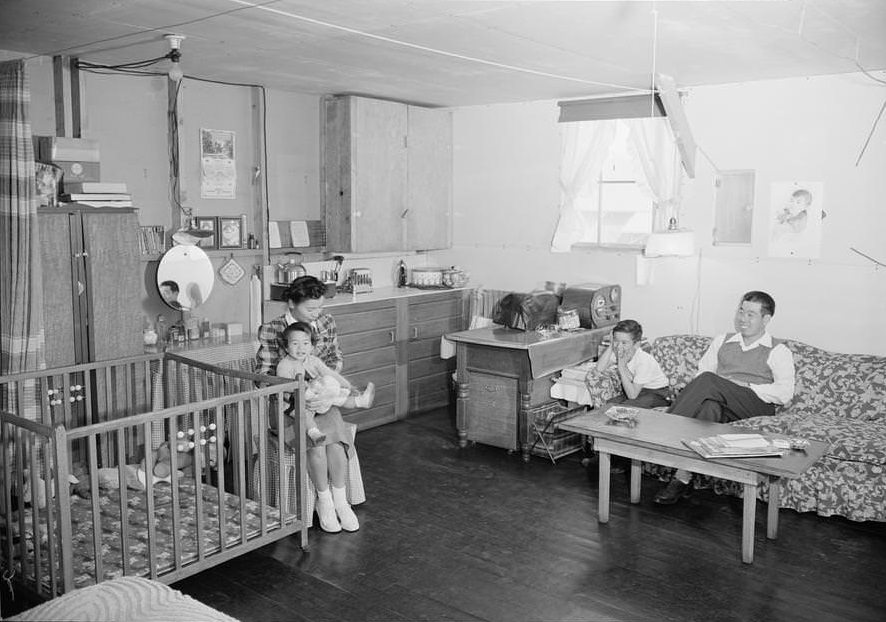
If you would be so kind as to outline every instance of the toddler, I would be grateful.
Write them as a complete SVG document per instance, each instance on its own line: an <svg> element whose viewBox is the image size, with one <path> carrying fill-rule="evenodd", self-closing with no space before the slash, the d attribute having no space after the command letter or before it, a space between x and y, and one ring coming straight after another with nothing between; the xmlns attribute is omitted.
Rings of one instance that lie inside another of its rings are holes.
<svg viewBox="0 0 886 622"><path fill-rule="evenodd" d="M277 364L277 376L285 378L293 379L299 374L303 374L307 383L305 394L306 404L304 415L304 424L307 435L314 445L322 445L326 439L326 435L317 423L316 414L326 414L333 406L343 406L347 408L368 408L373 406L375 387L370 381L364 391L355 395L351 392L351 384L342 376L330 368L312 353L314 343L312 330L309 324L302 322L294 322L286 327L281 335L281 346L286 356ZM295 439L292 427L287 425L284 434L284 441L288 444ZM291 407L286 414L292 412Z"/></svg>

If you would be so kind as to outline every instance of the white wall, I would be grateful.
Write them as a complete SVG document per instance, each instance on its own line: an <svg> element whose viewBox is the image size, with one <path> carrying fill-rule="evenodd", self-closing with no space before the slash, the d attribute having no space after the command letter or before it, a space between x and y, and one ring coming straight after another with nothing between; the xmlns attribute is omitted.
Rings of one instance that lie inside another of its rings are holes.
<svg viewBox="0 0 886 622"><path fill-rule="evenodd" d="M778 309L770 328L775 335L795 338L835 351L886 354L886 271L848 249L853 247L886 263L886 119L880 124L858 167L854 164L883 102L883 86L860 74L758 82L691 89L686 103L687 115L698 144L719 169L754 169L756 173L756 205L753 245L740 247L713 247L712 240L715 169L700 153L696 178L686 190L681 224L695 230L700 254L693 258L655 259L651 284L636 285L636 252L601 251L550 254L549 245L557 221L559 150L556 101L454 109L454 249L434 256L441 264L457 263L471 273L473 285L527 291L549 280L571 282L617 282L624 288L623 316L640 320L650 337L686 331L710 334L731 328L732 312L742 291L764 289L775 297ZM767 259L765 236L772 181L823 181L825 212L820 260Z"/></svg>

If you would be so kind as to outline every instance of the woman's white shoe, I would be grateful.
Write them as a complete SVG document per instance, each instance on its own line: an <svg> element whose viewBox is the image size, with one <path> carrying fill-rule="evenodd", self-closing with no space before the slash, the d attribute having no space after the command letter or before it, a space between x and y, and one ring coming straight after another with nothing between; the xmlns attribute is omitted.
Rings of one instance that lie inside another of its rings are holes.
<svg viewBox="0 0 886 622"><path fill-rule="evenodd" d="M349 532L353 532L359 530L359 522L356 516L347 500L345 488L338 488L332 487L332 497L334 504L335 512L337 513L341 529Z"/></svg>
<svg viewBox="0 0 886 622"><path fill-rule="evenodd" d="M331 533L337 533L341 531L342 527L336 515L336 509L331 492L328 488L326 491L317 491L317 497L316 510L319 518L321 530Z"/></svg>

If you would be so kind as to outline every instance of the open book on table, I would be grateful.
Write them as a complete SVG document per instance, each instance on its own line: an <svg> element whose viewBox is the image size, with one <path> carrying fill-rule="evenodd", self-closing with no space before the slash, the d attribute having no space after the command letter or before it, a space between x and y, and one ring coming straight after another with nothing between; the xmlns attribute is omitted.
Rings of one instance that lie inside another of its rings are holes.
<svg viewBox="0 0 886 622"><path fill-rule="evenodd" d="M684 439L683 443L705 458L725 458L783 456L788 450L783 443L779 443L760 434L752 433L744 434L723 434L695 439Z"/></svg>

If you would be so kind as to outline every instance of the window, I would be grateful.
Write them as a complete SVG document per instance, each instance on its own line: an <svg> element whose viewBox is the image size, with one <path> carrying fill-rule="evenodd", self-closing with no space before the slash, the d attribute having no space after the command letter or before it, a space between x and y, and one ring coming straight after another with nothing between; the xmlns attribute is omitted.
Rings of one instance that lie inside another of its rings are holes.
<svg viewBox="0 0 886 622"><path fill-rule="evenodd" d="M642 247L648 234L652 231L654 202L648 192L644 190L637 181L643 177L635 153L628 140L628 125L622 121L616 121L615 138L598 174L582 187L576 197L575 203L583 225L579 238L575 243L584 244Z"/></svg>
<svg viewBox="0 0 886 622"><path fill-rule="evenodd" d="M634 95L559 102L561 131L560 203L559 218L551 244L551 252L568 252L576 245L643 248L650 233L664 229L672 218L677 222L680 207L683 164L691 178L695 150L673 81L665 76L658 75L662 87L660 95Z"/></svg>

